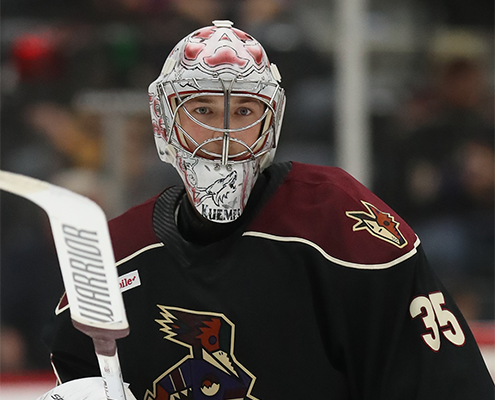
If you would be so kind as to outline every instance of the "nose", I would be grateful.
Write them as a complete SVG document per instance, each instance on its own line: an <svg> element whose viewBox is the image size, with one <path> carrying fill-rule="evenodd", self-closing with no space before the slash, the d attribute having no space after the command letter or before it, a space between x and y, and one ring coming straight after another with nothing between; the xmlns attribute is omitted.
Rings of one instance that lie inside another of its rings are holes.
<svg viewBox="0 0 495 400"><path fill-rule="evenodd" d="M213 130L212 129L214 137L216 137L223 136L226 132L223 130L229 128L229 126L225 124L225 120L224 113L220 114L215 119L215 120L210 123L211 128L212 127L217 129Z"/></svg>

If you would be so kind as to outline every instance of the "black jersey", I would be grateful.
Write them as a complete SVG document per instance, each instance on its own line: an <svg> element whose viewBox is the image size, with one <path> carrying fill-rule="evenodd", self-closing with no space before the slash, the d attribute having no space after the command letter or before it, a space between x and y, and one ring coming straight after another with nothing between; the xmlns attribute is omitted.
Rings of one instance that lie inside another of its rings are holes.
<svg viewBox="0 0 495 400"><path fill-rule="evenodd" d="M199 244L185 240L178 230L176 209L184 194L183 188L173 187L109 222L131 334L117 342L123 377L138 399L258 399L262 400L319 399L339 400L352 399L406 400L461 399L494 400L494 386L474 339L463 317L447 292L431 271L417 236L406 223L376 196L340 169L294 163L271 166L255 186L254 198L227 237ZM52 360L61 381L100 374L91 340L72 327L64 298L58 308L56 332L52 347Z"/></svg>

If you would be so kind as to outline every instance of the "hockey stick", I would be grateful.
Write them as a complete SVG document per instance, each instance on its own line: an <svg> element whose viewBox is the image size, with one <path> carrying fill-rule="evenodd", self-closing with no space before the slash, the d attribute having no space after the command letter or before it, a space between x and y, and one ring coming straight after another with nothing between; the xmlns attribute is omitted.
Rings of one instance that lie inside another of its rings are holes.
<svg viewBox="0 0 495 400"><path fill-rule="evenodd" d="M119 286L117 271L105 214L99 206L90 199L55 185L29 177L0 170L0 188L30 200L42 208L48 214L67 297L69 302L71 319L75 327L92 338L104 383L107 400L126 400L116 345L116 339L124 337L129 334L129 327Z"/></svg>

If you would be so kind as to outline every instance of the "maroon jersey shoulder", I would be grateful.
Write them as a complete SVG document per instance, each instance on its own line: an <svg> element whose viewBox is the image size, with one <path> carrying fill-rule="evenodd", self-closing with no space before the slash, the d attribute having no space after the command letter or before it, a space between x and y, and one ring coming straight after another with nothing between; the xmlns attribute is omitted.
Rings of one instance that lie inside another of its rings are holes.
<svg viewBox="0 0 495 400"><path fill-rule="evenodd" d="M159 195L131 208L119 216L109 221L109 228L116 262L125 258L146 247L160 242L153 229L153 211L155 202Z"/></svg>
<svg viewBox="0 0 495 400"><path fill-rule="evenodd" d="M341 169L333 167L323 167L294 162L291 170L280 187L250 226L250 231L271 235L285 241L293 237L316 246L332 258L345 262L365 265L384 264L393 262L415 248L417 238L411 227L386 204L374 194L350 175Z"/></svg>

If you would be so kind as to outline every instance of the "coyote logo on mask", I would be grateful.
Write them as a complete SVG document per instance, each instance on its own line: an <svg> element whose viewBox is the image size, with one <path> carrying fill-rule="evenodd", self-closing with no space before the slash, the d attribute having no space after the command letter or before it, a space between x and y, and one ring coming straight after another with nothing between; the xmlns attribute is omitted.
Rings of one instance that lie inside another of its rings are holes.
<svg viewBox="0 0 495 400"><path fill-rule="evenodd" d="M213 200L214 204L218 207L222 204L231 192L235 192L236 188L237 178L237 172L234 170L229 174L225 177L217 180L207 187L205 188L197 188L198 197L197 198L197 204L200 205L205 199L210 198Z"/></svg>

